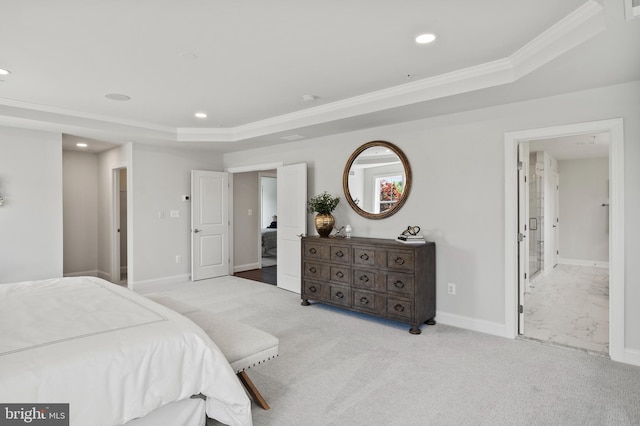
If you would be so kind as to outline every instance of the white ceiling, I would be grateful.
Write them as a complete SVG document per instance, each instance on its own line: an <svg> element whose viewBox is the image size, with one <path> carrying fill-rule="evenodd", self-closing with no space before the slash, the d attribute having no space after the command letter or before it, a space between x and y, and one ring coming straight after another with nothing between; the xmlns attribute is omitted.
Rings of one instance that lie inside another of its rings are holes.
<svg viewBox="0 0 640 426"><path fill-rule="evenodd" d="M530 141L530 152L541 151L545 151L558 160L564 160L609 157L610 135L607 133L600 133L596 134L588 134L568 136L540 140Z"/></svg>
<svg viewBox="0 0 640 426"><path fill-rule="evenodd" d="M0 124L53 130L80 137L116 143L137 142L206 147L225 152L287 142L283 137L299 134L307 138L387 124L640 79L640 57L636 41L640 39L640 20L625 21L623 0L540 0L533 2L506 0L405 0L393 3L387 0L320 1L300 0L67 0L45 1L0 0L0 67L12 72L0 78ZM434 32L438 38L432 45L419 46L412 39L421 32ZM129 101L108 100L105 94L127 94ZM193 117L198 110L208 113L206 120ZM312 102L303 101L304 94L316 97Z"/></svg>

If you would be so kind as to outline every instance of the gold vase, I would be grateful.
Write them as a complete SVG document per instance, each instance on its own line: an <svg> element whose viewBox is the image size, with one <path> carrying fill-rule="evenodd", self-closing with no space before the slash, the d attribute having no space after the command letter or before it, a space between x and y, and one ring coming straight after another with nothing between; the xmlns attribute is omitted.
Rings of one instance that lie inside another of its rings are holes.
<svg viewBox="0 0 640 426"><path fill-rule="evenodd" d="M335 218L330 214L317 214L314 219L315 227L320 237L328 237L332 231L334 227L335 222Z"/></svg>

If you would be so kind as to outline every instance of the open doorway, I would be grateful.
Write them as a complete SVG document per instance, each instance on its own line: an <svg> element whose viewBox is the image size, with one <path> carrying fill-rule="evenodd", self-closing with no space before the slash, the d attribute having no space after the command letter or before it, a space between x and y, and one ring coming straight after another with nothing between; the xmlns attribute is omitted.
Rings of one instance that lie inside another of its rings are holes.
<svg viewBox="0 0 640 426"><path fill-rule="evenodd" d="M521 186L520 191L528 192L525 230L525 265L526 288L524 295L524 337L552 344L569 346L603 354L609 354L609 151L610 133L604 132L527 141L529 154L526 180Z"/></svg>
<svg viewBox="0 0 640 426"><path fill-rule="evenodd" d="M277 174L275 172L264 172L259 174L260 202L261 217L260 235L261 269L270 268L276 272L277 264Z"/></svg>
<svg viewBox="0 0 640 426"><path fill-rule="evenodd" d="M519 212L523 210L519 206L522 199L518 194L519 182L523 178L518 160L520 147L526 142L533 140L557 138L567 136L605 133L609 133L609 204L608 208L609 276L609 355L612 360L624 362L625 322L624 283L625 251L624 239L625 231L624 204L624 134L623 119L614 119L570 124L505 133L505 172L504 176L505 190L505 225L504 229L505 243L505 337L516 337L523 334L525 302L523 273L525 257L523 253L525 246L524 241L527 231L523 228L527 223L527 217L520 218ZM562 236L559 249L562 250Z"/></svg>
<svg viewBox="0 0 640 426"><path fill-rule="evenodd" d="M234 174L233 195L234 260L234 275L244 278L269 284L277 285L277 170L272 170L249 171Z"/></svg>
<svg viewBox="0 0 640 426"><path fill-rule="evenodd" d="M112 206L113 212L112 243L112 262L111 281L115 283L126 287L128 282L127 249L127 229L128 225L127 220L127 168L118 168L113 170L113 201Z"/></svg>

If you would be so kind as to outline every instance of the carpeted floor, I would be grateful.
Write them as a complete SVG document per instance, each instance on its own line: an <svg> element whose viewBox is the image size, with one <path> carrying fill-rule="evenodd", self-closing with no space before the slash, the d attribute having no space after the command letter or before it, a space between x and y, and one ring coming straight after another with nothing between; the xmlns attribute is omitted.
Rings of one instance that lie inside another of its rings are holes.
<svg viewBox="0 0 640 426"><path fill-rule="evenodd" d="M181 284L179 289L167 289L159 293L199 308L225 314L231 318L267 331L280 338L279 357L249 370L250 376L270 405L272 410L265 411L255 406L252 411L255 426L270 425L399 425L491 425L640 425L640 368L611 361L607 358L530 341L506 339L443 325L425 326L421 335L409 335L407 325L356 314L322 305L302 306L298 295L267 285L235 277L224 278ZM220 424L210 419L208 425Z"/></svg>

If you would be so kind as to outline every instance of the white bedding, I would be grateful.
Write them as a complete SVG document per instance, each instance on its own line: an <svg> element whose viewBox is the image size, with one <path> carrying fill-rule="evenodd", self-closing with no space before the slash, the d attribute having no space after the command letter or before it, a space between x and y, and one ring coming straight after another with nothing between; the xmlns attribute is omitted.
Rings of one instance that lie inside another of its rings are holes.
<svg viewBox="0 0 640 426"><path fill-rule="evenodd" d="M94 277L79 277L26 282L0 285L0 401L4 403L70 403L70 425L119 425L142 416L166 404L201 393L207 397L206 404L207 415L229 425L252 425L250 400L224 356L207 335L189 319L129 290Z"/></svg>

